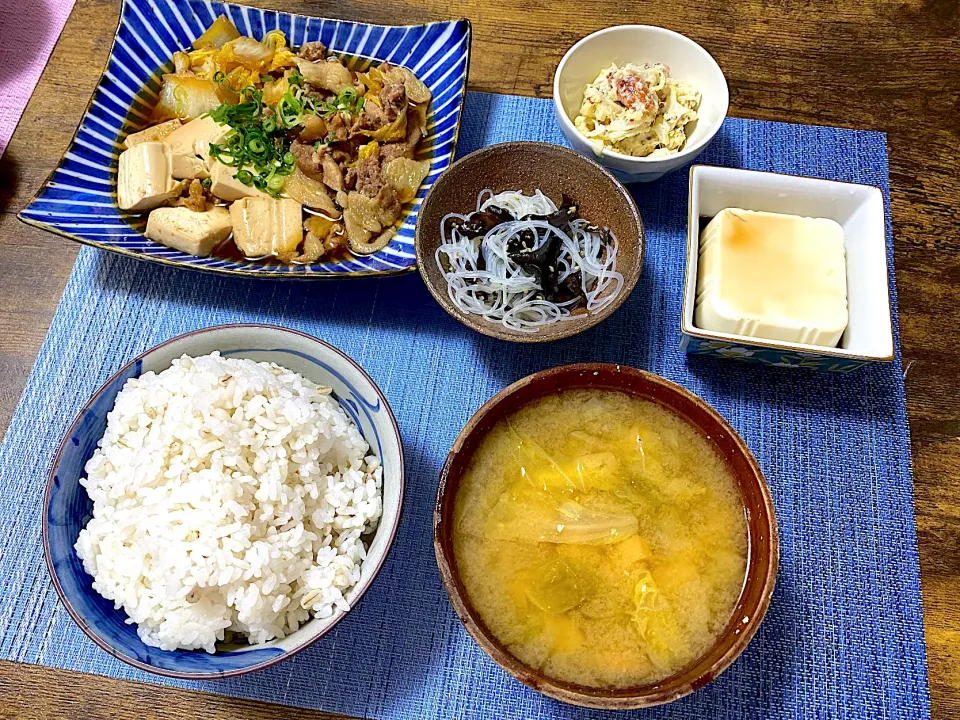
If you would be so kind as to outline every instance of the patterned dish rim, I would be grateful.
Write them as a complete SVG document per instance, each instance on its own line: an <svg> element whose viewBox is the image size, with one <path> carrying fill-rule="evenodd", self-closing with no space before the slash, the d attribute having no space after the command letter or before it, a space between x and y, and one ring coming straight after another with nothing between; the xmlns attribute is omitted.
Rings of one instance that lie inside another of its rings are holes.
<svg viewBox="0 0 960 720"><path fill-rule="evenodd" d="M270 667L295 655L313 645L338 625L349 613L355 610L381 571L394 544L402 517L405 488L405 462L400 430L392 409L380 388L360 365L338 348L307 333L266 323L233 323L202 328L174 336L144 351L126 363L102 383L78 412L63 437L49 471L42 506L41 530L45 564L58 598L72 619L87 637L108 654L133 667L155 675L176 679L195 680L215 680L244 675ZM62 587L52 558L47 517L56 482L55 474L68 443L88 411L113 382L149 355L175 342L212 331L250 328L265 329L295 335L320 345L340 357L362 375L382 404L391 423L397 441L399 456L399 490L400 504L395 520L389 529L387 543L368 580L359 589L348 611L343 613L321 631L301 644L251 666L215 672L189 672L166 669L137 660L117 650L92 630L70 601Z"/></svg>
<svg viewBox="0 0 960 720"><path fill-rule="evenodd" d="M288 269L267 272L257 269L210 267L144 253L78 236L28 214L31 208L48 188L55 174L61 169L67 158L67 154L77 145L77 140L100 89L107 77L110 64L115 55L126 9L134 0L121 0L121 6L110 49L97 82L91 93L65 151L28 202L17 214L18 219L26 224L81 244L150 263L224 276L308 281L360 277L387 277L403 275L417 270L415 254L409 265L389 270L370 269L341 272L322 270L315 272L295 272ZM462 85L450 147L448 165L437 174L437 178L453 164L462 123L472 52L472 22L465 17L411 25L387 25L273 10L267 10L281 16L322 22L328 20L385 29L386 30L428 27L432 25L465 24L466 34L465 62ZM408 211L413 217L414 231L420 206L430 188L422 185L412 203L417 209ZM237 3L219 2L222 8L237 8L244 11L264 9ZM125 119L120 126L121 131L128 124ZM157 73L163 70L161 66L151 72ZM168 0L175 4L182 0ZM350 259L360 258L351 254ZM357 56L375 60L369 56Z"/></svg>

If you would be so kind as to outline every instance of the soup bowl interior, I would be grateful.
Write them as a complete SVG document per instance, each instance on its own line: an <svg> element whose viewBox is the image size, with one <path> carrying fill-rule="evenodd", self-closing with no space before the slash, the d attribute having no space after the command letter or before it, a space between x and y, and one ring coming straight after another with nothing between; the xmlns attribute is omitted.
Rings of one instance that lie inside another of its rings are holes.
<svg viewBox="0 0 960 720"><path fill-rule="evenodd" d="M572 336L601 322L612 314L626 299L636 285L642 266L645 246L643 224L635 203L623 185L599 165L569 149L541 142L509 142L489 146L468 155L456 162L437 181L428 194L420 211L415 240L417 263L422 277L432 295L447 313L477 332L501 339L519 342L545 342ZM441 243L441 223L448 213L469 214L476 209L478 195L487 188L496 193L509 190L532 194L538 189L559 205L562 195L567 194L578 207L580 216L610 229L618 243L617 270L625 279L618 296L600 310L542 327L535 333L522 333L461 310L449 298L447 283L437 263L436 252Z"/></svg>
<svg viewBox="0 0 960 720"><path fill-rule="evenodd" d="M97 645L124 662L155 674L188 679L213 679L248 673L271 665L307 647L333 628L346 614L338 609L329 619L311 619L287 637L262 644L230 646L212 655L203 651L165 651L144 644L137 635L136 626L128 623L126 614L96 592L74 548L80 531L92 517L92 502L78 481L105 430L107 415L126 381L149 371L161 372L183 353L195 357L218 351L225 357L237 357L277 363L321 385L332 386L334 395L383 464L383 515L370 543L358 583L345 595L352 608L369 587L384 562L399 524L404 484L402 452L398 427L384 396L365 372L337 349L300 332L264 325L230 325L187 333L166 342L129 362L102 386L81 411L64 438L50 473L44 504L42 528L46 563L59 597L76 623Z"/></svg>
<svg viewBox="0 0 960 720"><path fill-rule="evenodd" d="M471 636L494 661L523 683L547 695L571 704L606 709L627 709L651 706L675 700L709 683L735 660L756 632L772 596L778 564L778 536L773 504L764 478L746 444L716 411L686 389L650 373L618 365L585 364L560 367L534 374L506 388L478 410L455 441L441 473L434 516L434 542L440 574L457 615ZM583 388L619 391L654 402L684 420L714 446L734 476L742 499L748 534L748 552L745 582L729 621L709 651L672 676L653 684L624 688L595 688L554 679L516 659L492 633L473 606L460 576L454 551L453 522L456 495L471 458L487 434L498 422L534 400L566 390Z"/></svg>

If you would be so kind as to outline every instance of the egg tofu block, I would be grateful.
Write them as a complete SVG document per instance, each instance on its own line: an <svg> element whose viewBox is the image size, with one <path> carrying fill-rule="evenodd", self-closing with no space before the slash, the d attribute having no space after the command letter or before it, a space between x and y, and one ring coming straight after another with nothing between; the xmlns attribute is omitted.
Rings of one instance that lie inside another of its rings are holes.
<svg viewBox="0 0 960 720"><path fill-rule="evenodd" d="M178 196L182 188L182 183L175 181L172 174L172 154L168 145L163 142L150 141L141 143L121 153L118 163L117 194L119 208L138 212L153 209Z"/></svg>
<svg viewBox="0 0 960 720"><path fill-rule="evenodd" d="M145 233L148 238L185 253L197 256L208 256L216 246L230 235L232 228L230 213L226 208L215 206L203 212L196 212L184 206L157 208L150 213Z"/></svg>
<svg viewBox="0 0 960 720"><path fill-rule="evenodd" d="M848 323L846 260L843 229L835 220L729 208L717 214L701 233L697 291L694 318L698 328L743 336L829 347L837 346Z"/></svg>
<svg viewBox="0 0 960 720"><path fill-rule="evenodd" d="M292 256L303 239L302 206L295 200L254 197L244 197L231 204L230 213L233 226L234 242L247 258L259 258L272 255L280 257Z"/></svg>

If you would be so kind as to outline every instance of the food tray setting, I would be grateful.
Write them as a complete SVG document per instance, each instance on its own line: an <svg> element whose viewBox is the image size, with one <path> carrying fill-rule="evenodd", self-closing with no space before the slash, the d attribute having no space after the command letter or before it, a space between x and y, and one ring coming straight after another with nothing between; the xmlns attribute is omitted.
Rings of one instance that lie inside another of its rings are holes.
<svg viewBox="0 0 960 720"><path fill-rule="evenodd" d="M899 354L885 137L879 133L728 118L727 78L709 52L678 32L643 24L606 28L573 43L555 70L553 100L466 92L472 32L469 19L393 27L302 16L198 0L124 0L111 56L70 147L20 220L84 244L0 451L8 492L0 497L0 521L9 530L0 561L0 658L180 686L364 717L589 718L594 710L646 712L660 718L889 716L904 708L921 719L929 714L904 381Z"/></svg>
<svg viewBox="0 0 960 720"><path fill-rule="evenodd" d="M258 286L242 280L191 275L85 249L79 259L0 456L4 476L14 481L0 511L17 542L3 555L2 657L119 677L198 687L215 692L371 717L590 717L589 713L547 698L515 681L480 650L456 619L437 572L430 533L437 481L448 450L474 411L495 393L532 372L578 361L619 363L649 370L686 387L716 408L745 440L769 484L779 528L780 558L777 583L767 615L746 651L716 681L673 704L646 712L652 717L702 718L727 708L729 716L795 717L805 712L873 718L890 705L926 708L926 682L906 419L899 363L876 364L844 376L686 356L678 346L686 236L686 175L674 174L635 193L648 240L644 269L634 293L610 319L572 340L543 344L514 355L502 341L478 335L442 312L415 275L348 286ZM98 650L74 624L45 578L39 532L42 474L32 457L51 457L73 418L101 382L136 354L185 331L232 322L268 322L304 331L340 349L369 371L396 414L407 459L403 518L389 559L361 603L318 643L271 669L214 683L167 680L129 667ZM884 138L872 133L728 119L702 163L815 176L887 187ZM460 143L461 154L507 139L561 142L548 101L473 93L467 99ZM882 580L892 572L900 579L895 590Z"/></svg>

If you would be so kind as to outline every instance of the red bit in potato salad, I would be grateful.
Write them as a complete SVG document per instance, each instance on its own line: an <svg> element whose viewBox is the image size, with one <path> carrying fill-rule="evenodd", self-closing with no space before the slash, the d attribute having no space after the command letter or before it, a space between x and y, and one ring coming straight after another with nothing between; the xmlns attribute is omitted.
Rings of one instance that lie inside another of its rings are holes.
<svg viewBox="0 0 960 720"><path fill-rule="evenodd" d="M697 119L701 98L700 92L690 84L671 78L669 68L663 64L628 64L621 67L613 64L601 72L593 83L586 87L580 111L575 120L576 128L593 143L598 154L605 148L634 157L658 156L675 154L685 146L687 124Z"/></svg>

